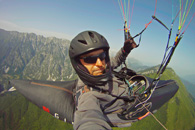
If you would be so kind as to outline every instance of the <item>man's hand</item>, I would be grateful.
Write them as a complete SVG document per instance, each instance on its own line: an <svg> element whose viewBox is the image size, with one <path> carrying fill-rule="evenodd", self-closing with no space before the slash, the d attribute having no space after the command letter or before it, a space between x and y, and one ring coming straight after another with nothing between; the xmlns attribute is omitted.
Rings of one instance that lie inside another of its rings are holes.
<svg viewBox="0 0 195 130"><path fill-rule="evenodd" d="M135 41L131 38L131 39L126 40L124 43L123 50L124 48L125 53L127 53L127 54L133 49L137 47L137 45Z"/></svg>

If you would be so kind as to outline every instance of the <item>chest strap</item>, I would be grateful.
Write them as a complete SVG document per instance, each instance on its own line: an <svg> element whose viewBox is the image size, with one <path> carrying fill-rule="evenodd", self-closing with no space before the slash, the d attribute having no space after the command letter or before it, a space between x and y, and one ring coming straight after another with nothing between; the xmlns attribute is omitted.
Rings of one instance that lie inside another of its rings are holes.
<svg viewBox="0 0 195 130"><path fill-rule="evenodd" d="M78 105L78 101L79 97L85 93L92 91L94 91L105 94L109 94L109 91L104 90L100 88L95 87L91 87L86 85L85 86L76 91L76 98L75 96L76 100L76 105Z"/></svg>

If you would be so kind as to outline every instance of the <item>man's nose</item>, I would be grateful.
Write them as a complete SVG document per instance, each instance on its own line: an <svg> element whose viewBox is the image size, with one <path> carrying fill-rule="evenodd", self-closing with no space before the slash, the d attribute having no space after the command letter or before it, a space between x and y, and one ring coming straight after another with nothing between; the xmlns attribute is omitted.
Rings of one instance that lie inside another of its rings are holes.
<svg viewBox="0 0 195 130"><path fill-rule="evenodd" d="M98 57L95 65L98 66L102 66L102 62Z"/></svg>

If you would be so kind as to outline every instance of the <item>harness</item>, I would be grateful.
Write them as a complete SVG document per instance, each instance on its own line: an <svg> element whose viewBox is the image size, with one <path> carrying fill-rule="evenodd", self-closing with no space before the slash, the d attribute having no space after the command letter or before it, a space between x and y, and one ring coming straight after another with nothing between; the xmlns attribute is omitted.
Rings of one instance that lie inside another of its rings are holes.
<svg viewBox="0 0 195 130"><path fill-rule="evenodd" d="M137 98L140 98L140 96L145 97L147 96L144 93L149 86L149 82L148 82L147 78L141 75L136 74L136 72L132 70L127 68L128 67L123 67L119 72L113 71L113 73L119 80L124 82L128 87L127 89L126 87L128 93L124 96L124 93L123 96L119 95L118 98L123 98L129 102L133 102L137 100ZM91 91L95 91L101 93L107 94L111 94L111 92L94 86L90 86L86 85L83 87L82 87L76 91L76 104L77 104L79 97L85 93ZM110 105L112 105L111 103Z"/></svg>
<svg viewBox="0 0 195 130"><path fill-rule="evenodd" d="M123 93L119 95L112 101L105 105L102 109L103 112L105 112L105 116L107 120L108 123L112 126L119 127L123 127L127 125L129 125L133 122L140 120L146 117L151 114L149 111L152 108L153 104L149 100L152 95L152 94L149 90L151 86L150 87L149 79L142 75L139 75L134 71L125 67L118 72L114 71L113 70L113 74L121 81L127 85L123 85L121 86L126 86L126 91ZM109 92L99 88L85 85L85 86L76 91L76 107L80 96L85 93L92 91L94 91L105 94L112 95L113 94ZM113 105L118 99L123 99L125 103L121 108L117 110L110 113L107 113L105 110ZM121 87L119 82L119 88ZM113 82L114 84L114 79Z"/></svg>

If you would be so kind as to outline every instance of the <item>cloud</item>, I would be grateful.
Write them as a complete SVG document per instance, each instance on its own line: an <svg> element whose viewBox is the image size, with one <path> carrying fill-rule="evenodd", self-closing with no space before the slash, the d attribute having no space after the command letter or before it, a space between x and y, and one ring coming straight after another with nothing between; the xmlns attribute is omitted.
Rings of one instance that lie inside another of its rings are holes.
<svg viewBox="0 0 195 130"><path fill-rule="evenodd" d="M29 28L23 27L11 22L7 21L0 20L0 28L4 29L8 31L16 31L21 32L34 33L38 35L42 35L46 37L55 37L65 39L71 40L73 37L69 35L62 33L49 31L41 30L33 28Z"/></svg>

